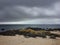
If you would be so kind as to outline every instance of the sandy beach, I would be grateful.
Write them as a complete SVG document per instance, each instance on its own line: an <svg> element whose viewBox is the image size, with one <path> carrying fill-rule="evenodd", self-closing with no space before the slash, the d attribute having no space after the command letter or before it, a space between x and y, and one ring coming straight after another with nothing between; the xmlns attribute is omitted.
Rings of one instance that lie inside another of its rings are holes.
<svg viewBox="0 0 60 45"><path fill-rule="evenodd" d="M23 36L18 35L14 36L0 36L0 45L60 45L60 39L59 38L55 39L43 38L39 37L35 38L29 37L31 38L26 38Z"/></svg>

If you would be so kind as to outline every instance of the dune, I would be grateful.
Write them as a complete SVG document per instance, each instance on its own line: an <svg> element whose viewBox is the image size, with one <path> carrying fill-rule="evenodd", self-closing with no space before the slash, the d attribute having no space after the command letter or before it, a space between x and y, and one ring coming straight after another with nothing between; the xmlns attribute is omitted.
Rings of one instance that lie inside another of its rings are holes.
<svg viewBox="0 0 60 45"><path fill-rule="evenodd" d="M34 38L30 37L31 38L25 38L25 37L21 35L17 35L15 36L0 36L0 45L60 45L60 39L59 38L55 39L44 38L38 37Z"/></svg>
<svg viewBox="0 0 60 45"><path fill-rule="evenodd" d="M50 31L51 33L58 34L60 35L60 31Z"/></svg>

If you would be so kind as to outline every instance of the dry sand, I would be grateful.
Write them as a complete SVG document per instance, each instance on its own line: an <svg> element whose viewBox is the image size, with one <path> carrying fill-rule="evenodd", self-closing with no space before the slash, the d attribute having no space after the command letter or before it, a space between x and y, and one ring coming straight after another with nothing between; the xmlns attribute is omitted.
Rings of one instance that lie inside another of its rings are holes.
<svg viewBox="0 0 60 45"><path fill-rule="evenodd" d="M26 38L23 36L15 35L17 36L0 36L0 45L60 45L60 39L52 39L46 38L44 39L39 37L35 38Z"/></svg>
<svg viewBox="0 0 60 45"><path fill-rule="evenodd" d="M60 32L58 31L50 31L51 33L58 34L60 35Z"/></svg>

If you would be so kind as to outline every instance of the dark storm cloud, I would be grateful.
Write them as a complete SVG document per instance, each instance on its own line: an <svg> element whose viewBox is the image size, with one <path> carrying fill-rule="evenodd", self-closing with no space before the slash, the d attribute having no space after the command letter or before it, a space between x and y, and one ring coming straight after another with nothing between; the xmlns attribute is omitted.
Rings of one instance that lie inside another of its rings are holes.
<svg viewBox="0 0 60 45"><path fill-rule="evenodd" d="M44 6L48 5L48 6L53 3L57 1L60 1L58 0L0 0L0 3L3 5L17 5L30 6Z"/></svg>
<svg viewBox="0 0 60 45"><path fill-rule="evenodd" d="M60 15L59 14L55 16L54 14L55 14L54 10L53 10L53 13L48 9L49 12L47 13L45 9L46 7L51 8L49 6L51 6L54 3L60 0L0 0L0 22L8 22L8 21L21 21L21 20L25 20L25 19L33 19L33 18L47 18L48 19L48 18L60 18ZM39 10L43 10L41 13ZM36 7L35 9L34 7ZM40 9L41 7L42 9ZM26 12L27 10L28 12ZM50 12L52 13L50 14ZM43 13L45 13L43 14ZM20 6L20 7L19 7ZM44 10L43 9L44 9ZM45 12L44 11L45 11ZM51 15L51 16L50 15Z"/></svg>

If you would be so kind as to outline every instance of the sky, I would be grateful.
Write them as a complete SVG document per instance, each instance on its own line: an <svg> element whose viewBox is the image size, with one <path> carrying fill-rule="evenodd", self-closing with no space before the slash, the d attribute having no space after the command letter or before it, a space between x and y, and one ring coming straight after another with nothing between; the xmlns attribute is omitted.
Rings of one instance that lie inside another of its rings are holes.
<svg viewBox="0 0 60 45"><path fill-rule="evenodd" d="M60 24L60 0L0 0L0 24Z"/></svg>

